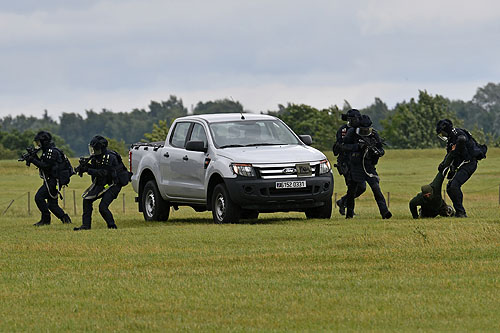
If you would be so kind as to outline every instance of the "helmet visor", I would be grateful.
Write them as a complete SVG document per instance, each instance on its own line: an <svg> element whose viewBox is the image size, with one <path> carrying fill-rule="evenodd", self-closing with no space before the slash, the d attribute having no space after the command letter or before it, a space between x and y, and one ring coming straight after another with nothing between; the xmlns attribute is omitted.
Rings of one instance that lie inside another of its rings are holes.
<svg viewBox="0 0 500 333"><path fill-rule="evenodd" d="M360 128L356 128L356 133L361 136L368 136L372 134L372 127L358 127Z"/></svg>
<svg viewBox="0 0 500 333"><path fill-rule="evenodd" d="M448 134L443 131L438 134L438 138L445 142L449 141L448 140Z"/></svg>
<svg viewBox="0 0 500 333"><path fill-rule="evenodd" d="M91 156L100 155L102 153L101 150L102 149L95 148L90 145L87 147L89 148L89 152Z"/></svg>

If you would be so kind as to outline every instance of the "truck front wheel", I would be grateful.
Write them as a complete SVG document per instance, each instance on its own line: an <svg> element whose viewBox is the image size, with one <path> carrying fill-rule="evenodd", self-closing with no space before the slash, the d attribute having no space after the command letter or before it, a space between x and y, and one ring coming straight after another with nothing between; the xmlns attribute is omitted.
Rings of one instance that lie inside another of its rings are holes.
<svg viewBox="0 0 500 333"><path fill-rule="evenodd" d="M211 206L212 210L213 219L215 223L238 223L240 218L241 209L232 201L227 190L226 186L223 184L218 184L214 189Z"/></svg>
<svg viewBox="0 0 500 333"><path fill-rule="evenodd" d="M320 219L330 219L332 211L332 199L325 201L323 206L307 209L305 212L306 217L309 219L317 218Z"/></svg>
<svg viewBox="0 0 500 333"><path fill-rule="evenodd" d="M167 221L169 217L169 212L170 208L168 204L161 196L155 181L150 179L146 184L143 190L142 195L143 214L146 221Z"/></svg>

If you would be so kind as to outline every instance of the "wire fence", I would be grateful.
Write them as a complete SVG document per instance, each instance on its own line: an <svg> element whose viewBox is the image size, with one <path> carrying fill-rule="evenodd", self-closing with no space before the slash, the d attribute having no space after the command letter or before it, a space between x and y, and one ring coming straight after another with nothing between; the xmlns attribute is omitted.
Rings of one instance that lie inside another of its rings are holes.
<svg viewBox="0 0 500 333"><path fill-rule="evenodd" d="M3 202L0 202L0 209L2 212L0 216L5 215L14 204L18 202L21 204L25 204L27 214L31 216L32 204L32 200L34 201L34 195L32 199L32 194L29 190L28 192L24 192L18 196ZM66 191L64 187L62 190L62 199L59 204L63 210L72 208L74 216L78 214L78 209L77 198L82 198L80 194L77 196L76 190L72 190L71 194L73 206L71 207L66 207L67 200ZM122 213L126 213L126 194L122 193L121 197L122 205ZM22 197L28 198L26 202L19 202ZM116 200L120 199L118 197Z"/></svg>
<svg viewBox="0 0 500 333"><path fill-rule="evenodd" d="M0 209L2 212L1 216L5 215L14 204L24 197L27 197L26 211L30 216L31 210L32 199L31 192L27 191L18 196L3 202L0 202ZM73 207L67 207L73 209L73 214L76 215L78 214L77 196L76 190L72 190L71 195L72 199ZM490 189L498 187L498 203L500 206L500 184L483 188L483 189L472 191L468 191L465 193L476 193L483 192ZM67 202L66 190L64 187L62 190L62 199L60 204L64 210L66 210ZM121 197L122 205L122 213L126 213L126 194L122 193ZM386 192L386 198L387 206L390 207L391 197L391 192ZM339 194L335 191L333 204L337 207L337 202L339 198L340 200ZM446 201L447 197L446 190L443 190L442 198Z"/></svg>

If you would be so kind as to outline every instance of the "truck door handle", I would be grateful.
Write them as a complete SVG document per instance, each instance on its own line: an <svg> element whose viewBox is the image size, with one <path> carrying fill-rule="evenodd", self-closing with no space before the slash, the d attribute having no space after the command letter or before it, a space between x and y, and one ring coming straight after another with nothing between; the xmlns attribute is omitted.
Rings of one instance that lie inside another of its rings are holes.
<svg viewBox="0 0 500 333"><path fill-rule="evenodd" d="M188 160L188 156L186 154L183 158L184 161L187 161Z"/></svg>
<svg viewBox="0 0 500 333"><path fill-rule="evenodd" d="M169 157L169 153L167 151L163 156L168 158Z"/></svg>

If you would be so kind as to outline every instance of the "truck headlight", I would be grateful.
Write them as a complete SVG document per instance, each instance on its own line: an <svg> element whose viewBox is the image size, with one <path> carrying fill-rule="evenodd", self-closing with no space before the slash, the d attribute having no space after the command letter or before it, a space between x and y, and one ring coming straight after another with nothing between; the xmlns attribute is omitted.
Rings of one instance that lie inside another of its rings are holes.
<svg viewBox="0 0 500 333"><path fill-rule="evenodd" d="M331 171L331 167L329 161L327 160L322 160L319 165L319 174L321 175Z"/></svg>
<svg viewBox="0 0 500 333"><path fill-rule="evenodd" d="M255 173L253 168L251 164L246 164L234 163L230 165L230 166L234 174L246 177L251 177L255 176Z"/></svg>

